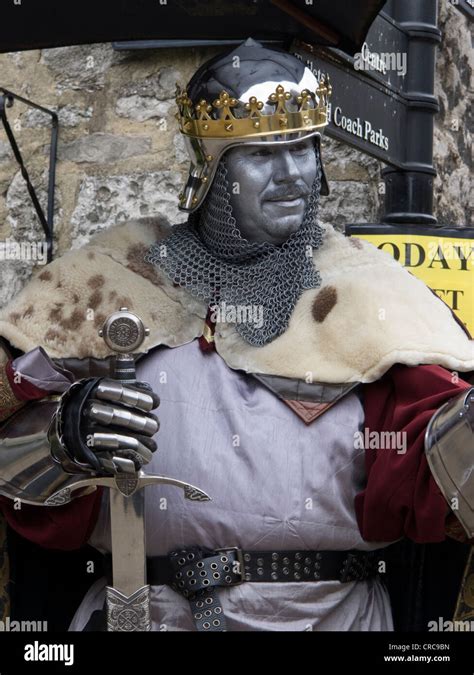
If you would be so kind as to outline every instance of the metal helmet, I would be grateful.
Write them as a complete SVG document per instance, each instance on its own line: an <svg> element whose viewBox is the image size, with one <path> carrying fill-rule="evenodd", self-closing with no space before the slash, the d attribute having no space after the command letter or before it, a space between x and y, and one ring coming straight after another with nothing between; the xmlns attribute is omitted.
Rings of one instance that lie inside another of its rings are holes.
<svg viewBox="0 0 474 675"><path fill-rule="evenodd" d="M321 82L297 57L279 49L269 49L250 38L231 51L214 57L198 69L184 90L177 84L176 99L179 111L176 116L191 159L188 179L180 196L179 209L192 213L202 204L211 184L220 159L229 148L245 144L295 143L303 138L314 137L319 146L320 130L328 124L328 99L332 91L327 76ZM327 180L323 170L321 194L329 194Z"/></svg>

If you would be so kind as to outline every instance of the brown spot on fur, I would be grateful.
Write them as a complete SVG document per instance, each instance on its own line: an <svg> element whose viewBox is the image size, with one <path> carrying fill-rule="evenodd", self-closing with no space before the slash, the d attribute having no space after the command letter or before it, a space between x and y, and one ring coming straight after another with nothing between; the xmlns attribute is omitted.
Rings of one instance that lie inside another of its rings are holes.
<svg viewBox="0 0 474 675"><path fill-rule="evenodd" d="M62 285L61 281L58 281L56 287L57 288L61 288L62 286Z"/></svg>
<svg viewBox="0 0 474 675"><path fill-rule="evenodd" d="M104 323L106 318L104 314L100 313L97 313L94 318L94 326L97 328L101 327Z"/></svg>
<svg viewBox="0 0 474 675"><path fill-rule="evenodd" d="M95 259L95 253L91 251L90 250L87 254L88 259L92 260Z"/></svg>
<svg viewBox="0 0 474 675"><path fill-rule="evenodd" d="M158 316L156 312L151 312L151 318L153 321L157 321L158 320Z"/></svg>
<svg viewBox="0 0 474 675"><path fill-rule="evenodd" d="M109 293L109 300L112 301L117 297L117 292L114 290Z"/></svg>
<svg viewBox="0 0 474 675"><path fill-rule="evenodd" d="M103 275L99 274L97 274L90 278L87 283L90 288L94 290L101 288L105 283L105 279Z"/></svg>
<svg viewBox="0 0 474 675"><path fill-rule="evenodd" d="M33 305L29 305L24 311L21 318L28 319L32 317L34 313L34 309Z"/></svg>
<svg viewBox="0 0 474 675"><path fill-rule="evenodd" d="M318 323L322 323L333 308L337 302L337 292L335 287L331 286L326 286L320 290L313 303L312 312L314 320Z"/></svg>
<svg viewBox="0 0 474 675"><path fill-rule="evenodd" d="M127 267L134 272L147 279L157 286L162 285L163 281L161 276L155 266L144 261L144 257L150 248L143 244L135 244L127 251Z"/></svg>
<svg viewBox="0 0 474 675"><path fill-rule="evenodd" d="M39 276L38 278L42 281L49 281L52 279L52 275L50 271L49 270L45 270L39 274Z"/></svg>
<svg viewBox="0 0 474 675"><path fill-rule="evenodd" d="M77 304L78 303L80 299L78 295L75 293L74 292L72 300L73 304Z"/></svg>
<svg viewBox="0 0 474 675"><path fill-rule="evenodd" d="M101 292L97 290L89 297L88 302L88 306L94 310L102 303L103 297Z"/></svg>
<svg viewBox="0 0 474 675"><path fill-rule="evenodd" d="M66 342L66 337L57 331L51 328L50 328L45 335L45 340L48 341L54 341L58 343L63 344Z"/></svg>
<svg viewBox="0 0 474 675"><path fill-rule="evenodd" d="M84 312L76 308L68 319L63 318L60 322L60 325L67 330L75 330L85 321Z"/></svg>
<svg viewBox="0 0 474 675"><path fill-rule="evenodd" d="M49 319L54 322L58 323L61 321L62 315L62 304L58 304L50 311L49 315Z"/></svg>
<svg viewBox="0 0 474 675"><path fill-rule="evenodd" d="M17 312L14 312L9 315L9 317L10 321L14 324L16 324L19 320L21 318L21 314Z"/></svg>
<svg viewBox="0 0 474 675"><path fill-rule="evenodd" d="M363 247L363 245L360 239L352 237L349 237L349 243L354 247L358 249L362 249Z"/></svg>

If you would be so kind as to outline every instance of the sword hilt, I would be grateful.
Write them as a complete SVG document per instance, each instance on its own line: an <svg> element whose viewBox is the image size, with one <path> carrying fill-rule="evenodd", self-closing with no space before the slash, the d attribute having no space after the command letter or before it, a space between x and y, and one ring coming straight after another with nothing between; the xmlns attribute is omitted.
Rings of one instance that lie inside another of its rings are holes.
<svg viewBox="0 0 474 675"><path fill-rule="evenodd" d="M127 383L136 382L135 363L133 352L137 350L143 343L147 335L149 335L149 329L144 327L142 320L136 315L123 306L119 311L115 312L108 317L99 331L99 336L103 338L107 346L116 354L115 365L115 373L114 378L122 382Z"/></svg>

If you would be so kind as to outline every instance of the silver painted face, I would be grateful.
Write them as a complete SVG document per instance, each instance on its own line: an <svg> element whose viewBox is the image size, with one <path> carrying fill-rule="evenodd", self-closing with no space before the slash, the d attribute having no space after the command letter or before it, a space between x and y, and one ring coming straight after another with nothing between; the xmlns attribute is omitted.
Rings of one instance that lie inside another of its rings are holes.
<svg viewBox="0 0 474 675"><path fill-rule="evenodd" d="M244 145L229 149L225 155L232 209L232 214L243 237L252 242L267 242L278 245L282 243L301 226L308 200L317 171L314 138L306 138L292 143L276 144Z"/></svg>

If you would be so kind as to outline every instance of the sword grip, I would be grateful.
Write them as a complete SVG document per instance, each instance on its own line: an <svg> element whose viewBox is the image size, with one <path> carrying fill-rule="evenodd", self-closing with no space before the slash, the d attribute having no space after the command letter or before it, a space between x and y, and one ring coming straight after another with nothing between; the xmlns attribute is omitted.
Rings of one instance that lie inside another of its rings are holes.
<svg viewBox="0 0 474 675"><path fill-rule="evenodd" d="M114 379L118 380L124 384L136 383L136 377L135 362L132 354L117 354L115 358L115 366Z"/></svg>

